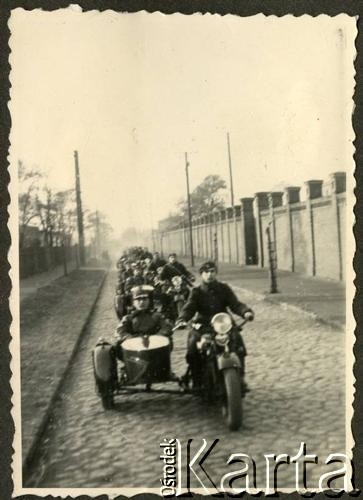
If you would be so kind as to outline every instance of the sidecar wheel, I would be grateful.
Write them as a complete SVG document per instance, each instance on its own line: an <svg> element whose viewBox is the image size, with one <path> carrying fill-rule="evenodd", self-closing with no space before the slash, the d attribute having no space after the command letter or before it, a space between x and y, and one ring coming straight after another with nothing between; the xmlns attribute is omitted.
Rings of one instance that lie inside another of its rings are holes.
<svg viewBox="0 0 363 500"><path fill-rule="evenodd" d="M230 430L238 430L242 423L242 405L241 390L240 383L239 374L235 368L226 368L223 372L224 378L226 395L225 402L225 417L227 425Z"/></svg>

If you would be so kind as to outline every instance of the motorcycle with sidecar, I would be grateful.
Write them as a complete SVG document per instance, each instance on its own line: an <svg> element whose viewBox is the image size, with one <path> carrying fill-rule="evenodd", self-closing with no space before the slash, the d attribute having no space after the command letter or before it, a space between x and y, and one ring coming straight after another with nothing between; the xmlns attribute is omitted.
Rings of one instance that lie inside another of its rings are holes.
<svg viewBox="0 0 363 500"><path fill-rule="evenodd" d="M96 383L97 393L101 399L104 409L111 409L114 405L114 399L116 395L139 392L188 393L198 393L207 403L220 404L224 418L230 430L238 430L242 422L242 400L243 394L241 382L241 364L237 354L230 349L230 333L235 326L229 313L219 313L212 318L210 331L202 334L198 347L200 351L203 367L202 385L196 389L189 387L190 377L190 369L181 377L176 376L171 369L171 339L165 336L145 334L141 336L129 338L122 342L123 363L119 370L113 344L101 338L92 352L93 369ZM153 388L152 384L168 383L169 381L179 386L175 389L164 387ZM173 328L173 332L186 325L180 323ZM240 330L247 320L238 326Z"/></svg>

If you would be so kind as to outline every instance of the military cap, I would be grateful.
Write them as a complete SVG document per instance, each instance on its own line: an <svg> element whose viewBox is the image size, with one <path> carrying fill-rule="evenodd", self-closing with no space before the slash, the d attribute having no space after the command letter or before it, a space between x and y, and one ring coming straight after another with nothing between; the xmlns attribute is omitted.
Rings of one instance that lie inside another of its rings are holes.
<svg viewBox="0 0 363 500"><path fill-rule="evenodd" d="M203 263L200 268L199 271L201 273L212 270L217 270L217 266L216 266L215 262L211 261L206 261L208 262Z"/></svg>
<svg viewBox="0 0 363 500"><path fill-rule="evenodd" d="M132 297L134 299L140 298L144 297L149 298L150 294L153 290L154 289L152 286L148 285L138 285L140 286L136 286L131 289Z"/></svg>

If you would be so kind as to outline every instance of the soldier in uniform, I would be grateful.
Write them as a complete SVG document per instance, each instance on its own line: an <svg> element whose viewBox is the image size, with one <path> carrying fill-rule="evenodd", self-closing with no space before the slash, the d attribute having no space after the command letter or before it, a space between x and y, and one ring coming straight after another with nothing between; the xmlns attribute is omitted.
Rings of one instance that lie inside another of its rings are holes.
<svg viewBox="0 0 363 500"><path fill-rule="evenodd" d="M124 263L123 268L121 271L122 275L121 273L122 279L125 281L129 276L130 278L133 274L133 272L131 267L131 263L127 260L125 260Z"/></svg>
<svg viewBox="0 0 363 500"><path fill-rule="evenodd" d="M160 257L160 256L159 252L154 252L152 260L150 265L151 269L155 272L161 267L162 268L166 263L166 261Z"/></svg>
<svg viewBox="0 0 363 500"><path fill-rule="evenodd" d="M140 336L144 334L154 335L156 334L171 337L172 327L171 323L164 319L162 315L151 310L151 295L154 287L144 285L131 288L134 311L124 317L118 326L116 331L118 339L114 346L114 351L117 357L122 360L122 342L131 337Z"/></svg>
<svg viewBox="0 0 363 500"><path fill-rule="evenodd" d="M134 286L136 286L144 284L144 280L142 268L141 267L136 265L137 266L133 266L133 274L131 278L133 287Z"/></svg>
<svg viewBox="0 0 363 500"><path fill-rule="evenodd" d="M209 261L200 266L200 271L202 282L199 286L193 288L187 302L183 308L176 322L176 326L182 327L197 314L195 322L201 324L201 328L197 330L193 328L189 333L187 347L187 352L186 359L191 369L193 381L197 387L201 380L200 361L196 343L197 344L206 328L210 327L210 323L213 316L218 313L227 312L227 307L235 314L249 320L254 319L254 313L247 305L239 301L232 289L228 285L217 280L217 270L214 261ZM231 333L233 349L240 358L242 368L241 372L243 381L244 369L244 359L247 353L243 341L242 337L237 329L233 329Z"/></svg>
<svg viewBox="0 0 363 500"><path fill-rule="evenodd" d="M195 279L193 275L189 272L183 264L177 261L177 257L175 253L171 253L168 257L168 263L166 263L164 267L161 275L161 279L170 281L175 276L181 276L185 278L189 281L194 281Z"/></svg>

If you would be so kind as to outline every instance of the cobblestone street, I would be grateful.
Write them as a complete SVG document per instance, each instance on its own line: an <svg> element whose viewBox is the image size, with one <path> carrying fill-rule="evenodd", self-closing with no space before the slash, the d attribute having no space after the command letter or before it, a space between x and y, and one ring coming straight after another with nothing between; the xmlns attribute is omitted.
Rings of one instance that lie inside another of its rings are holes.
<svg viewBox="0 0 363 500"><path fill-rule="evenodd" d="M184 446L189 438L194 439L196 451L201 445L204 437L210 445L216 437L220 440L204 465L217 484L225 473L232 470L226 463L231 453L246 453L257 463L257 486L264 487L265 462L264 453L297 455L301 442L307 443L307 453L317 453L321 464L330 453L345 453L344 354L345 333L328 326L320 324L304 313L261 301L257 302L246 292L239 292L240 299L255 309L256 320L245 327L243 334L248 349L247 378L251 391L244 400L244 426L237 432L230 432L224 424L218 408L204 406L196 396L177 394L137 394L117 397L115 410L105 412L95 392L91 360L91 350L101 335L111 339L117 323L112 303L117 273L110 273L71 370L65 381L65 391L57 402L52 419L40 444L38 456L24 485L28 487L140 487L159 488L163 472L160 445L164 438L178 438ZM174 335L173 370L180 376L184 371L186 331L179 331ZM295 469L289 466L279 468L278 487L293 487ZM315 477L326 469L315 466L308 466L314 473L311 477L310 487L317 486Z"/></svg>

